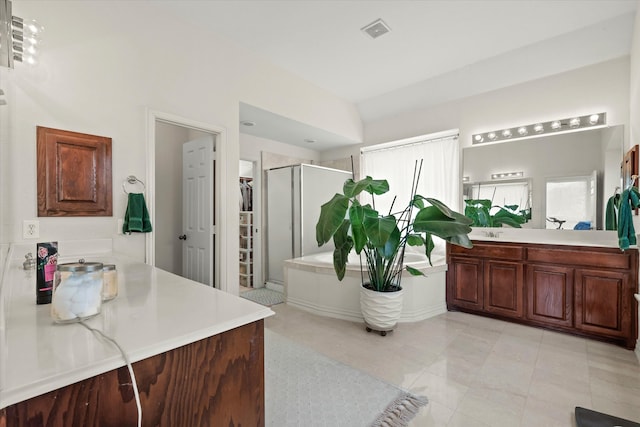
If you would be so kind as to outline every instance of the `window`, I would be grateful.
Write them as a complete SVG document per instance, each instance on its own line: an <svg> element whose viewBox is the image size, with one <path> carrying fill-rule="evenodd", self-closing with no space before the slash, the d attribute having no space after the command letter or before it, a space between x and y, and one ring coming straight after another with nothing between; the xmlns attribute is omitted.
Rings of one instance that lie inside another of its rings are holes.
<svg viewBox="0 0 640 427"><path fill-rule="evenodd" d="M405 207L409 201L414 174L414 164L422 162L419 184L417 193L423 196L438 199L453 209L459 211L460 198L459 193L459 154L458 131L454 130L393 142L363 148L361 152L361 177L370 176L375 179L387 179L390 189L388 193L375 198L376 208L380 213L388 213L392 203L394 203L393 211L397 211ZM365 198L362 203L370 203Z"/></svg>

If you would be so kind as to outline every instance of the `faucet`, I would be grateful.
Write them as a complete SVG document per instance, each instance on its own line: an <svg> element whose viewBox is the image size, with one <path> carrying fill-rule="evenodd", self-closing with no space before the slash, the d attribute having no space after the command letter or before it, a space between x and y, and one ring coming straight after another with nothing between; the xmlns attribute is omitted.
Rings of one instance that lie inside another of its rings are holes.
<svg viewBox="0 0 640 427"><path fill-rule="evenodd" d="M36 261L33 257L33 254L30 252L23 257L25 257L25 261L23 262L23 266L24 270L27 270L34 269L36 265Z"/></svg>
<svg viewBox="0 0 640 427"><path fill-rule="evenodd" d="M485 231L484 233L486 237L497 238L499 238L501 233L503 232L491 231Z"/></svg>

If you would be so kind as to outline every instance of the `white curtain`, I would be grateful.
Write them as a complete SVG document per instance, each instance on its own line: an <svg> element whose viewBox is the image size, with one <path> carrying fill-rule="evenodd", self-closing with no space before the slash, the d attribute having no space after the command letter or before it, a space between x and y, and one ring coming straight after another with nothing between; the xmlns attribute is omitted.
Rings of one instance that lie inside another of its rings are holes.
<svg viewBox="0 0 640 427"><path fill-rule="evenodd" d="M422 166L417 193L423 196L438 199L454 210L460 211L459 156L459 147L457 134L445 137L431 138L427 135L411 142L390 147L388 143L382 148L369 147L361 153L361 177L370 176L375 179L386 179L389 183L389 192L381 196L375 196L375 208L382 214L388 214L394 195L396 199L392 211L397 212L405 208L409 201L414 171L414 165L422 160ZM363 197L362 203L370 203L370 198ZM443 243L437 246L442 247Z"/></svg>

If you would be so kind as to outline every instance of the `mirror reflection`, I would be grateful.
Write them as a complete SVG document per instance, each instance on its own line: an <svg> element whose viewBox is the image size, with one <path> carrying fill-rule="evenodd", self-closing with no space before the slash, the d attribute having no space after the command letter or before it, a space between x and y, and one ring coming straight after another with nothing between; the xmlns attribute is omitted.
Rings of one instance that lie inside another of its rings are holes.
<svg viewBox="0 0 640 427"><path fill-rule="evenodd" d="M473 146L463 149L463 175L467 181L463 186L464 199L490 199L493 206L517 205L519 210L530 210L530 219L521 226L525 228L604 229L603 214L607 201L621 185L620 167L623 156L623 125L605 128L519 140ZM522 172L522 179L499 179L500 175L505 175Z"/></svg>

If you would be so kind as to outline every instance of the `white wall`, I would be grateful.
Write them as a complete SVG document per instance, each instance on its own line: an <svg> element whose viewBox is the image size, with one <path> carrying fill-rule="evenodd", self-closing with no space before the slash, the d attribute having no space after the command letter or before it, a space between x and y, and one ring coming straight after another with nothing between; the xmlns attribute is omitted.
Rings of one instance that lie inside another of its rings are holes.
<svg viewBox="0 0 640 427"><path fill-rule="evenodd" d="M30 68L18 63L15 70L1 70L0 80L7 95L10 111L2 133L2 217L1 242L21 240L21 222L36 217L36 178L35 129L37 125L113 137L113 183L116 190L127 175L147 176L146 132L147 108L226 129L226 145L221 163L222 172L229 186L237 187L239 151L239 102L245 102L287 117L357 140L362 138L362 125L354 106L289 73L268 64L255 55L225 40L214 37L202 28L188 28L163 12L158 2L83 1L21 1L13 3L15 15L36 19L46 27L46 41L38 67ZM117 218L123 216L127 198L122 192L114 191L114 218L40 218L41 240L101 237L115 237L117 246L125 248L139 259L144 259L144 235L116 236ZM224 212L220 217L221 226L233 230L233 238L223 239L224 252L237 253L238 204L223 202ZM223 280L237 282L238 270L237 263L229 263Z"/></svg>
<svg viewBox="0 0 640 427"><path fill-rule="evenodd" d="M629 84L630 80L629 57L623 57L614 60L478 95L424 110L419 110L365 124L365 144L322 152L322 160L344 158L351 155L359 156L360 147L453 129L460 129L460 147L470 147L472 134L509 127L597 112L606 112L608 125L625 125L625 144L629 146ZM636 138L640 140L640 120L636 115L637 125ZM640 94L637 93L637 107L640 112ZM640 83L636 80L636 91L640 93ZM637 65L640 74L640 58Z"/></svg>
<svg viewBox="0 0 640 427"><path fill-rule="evenodd" d="M425 110L414 111L406 114L366 124L364 141L367 145L389 141L456 128L460 129L460 142L462 147L471 145L471 135L476 133L527 124L588 114L596 112L607 112L607 124L614 125L623 124L628 126L629 114L629 57L622 57L614 60L541 79L497 90Z"/></svg>
<svg viewBox="0 0 640 427"><path fill-rule="evenodd" d="M305 159L316 162L320 157L320 153L312 149L290 145L277 141L259 137L243 133L240 133L239 137L240 145L240 158L248 160L257 160L261 158L262 151L270 153L294 158Z"/></svg>

